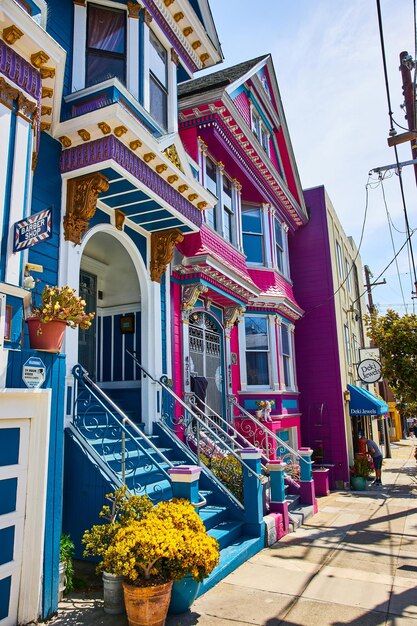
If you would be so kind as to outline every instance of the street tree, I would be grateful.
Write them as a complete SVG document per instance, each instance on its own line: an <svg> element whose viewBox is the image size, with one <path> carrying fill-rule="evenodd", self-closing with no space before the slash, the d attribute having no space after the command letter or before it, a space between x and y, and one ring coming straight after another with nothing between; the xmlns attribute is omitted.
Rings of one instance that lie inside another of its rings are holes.
<svg viewBox="0 0 417 626"><path fill-rule="evenodd" d="M406 314L401 316L398 312L388 309L385 315L374 315L366 317L367 333L374 344L380 350L382 373L391 388L404 415L417 416L417 314Z"/></svg>

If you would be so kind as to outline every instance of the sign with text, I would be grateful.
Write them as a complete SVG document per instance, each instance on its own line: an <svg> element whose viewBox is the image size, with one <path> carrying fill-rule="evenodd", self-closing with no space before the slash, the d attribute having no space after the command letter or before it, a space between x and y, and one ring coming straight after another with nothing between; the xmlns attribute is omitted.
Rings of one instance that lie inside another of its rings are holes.
<svg viewBox="0 0 417 626"><path fill-rule="evenodd" d="M21 251L48 239L52 236L52 207L19 221L14 224L14 239L13 252Z"/></svg>
<svg viewBox="0 0 417 626"><path fill-rule="evenodd" d="M358 374L361 381L365 383L370 384L374 383L380 380L381 376L381 364L374 359L367 358L360 362L357 368Z"/></svg>
<svg viewBox="0 0 417 626"><path fill-rule="evenodd" d="M23 381L28 388L40 388L45 381L46 373L46 369L45 365L41 359L37 357L30 357L23 365L22 373L22 377Z"/></svg>

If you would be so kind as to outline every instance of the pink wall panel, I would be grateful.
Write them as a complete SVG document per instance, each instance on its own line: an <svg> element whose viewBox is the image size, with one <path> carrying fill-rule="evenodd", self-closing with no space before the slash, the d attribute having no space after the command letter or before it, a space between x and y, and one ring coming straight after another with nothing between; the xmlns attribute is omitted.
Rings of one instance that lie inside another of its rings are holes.
<svg viewBox="0 0 417 626"><path fill-rule="evenodd" d="M250 108L249 100L245 92L241 92L234 100L234 103L236 107L245 120L249 127L251 127L251 123Z"/></svg>

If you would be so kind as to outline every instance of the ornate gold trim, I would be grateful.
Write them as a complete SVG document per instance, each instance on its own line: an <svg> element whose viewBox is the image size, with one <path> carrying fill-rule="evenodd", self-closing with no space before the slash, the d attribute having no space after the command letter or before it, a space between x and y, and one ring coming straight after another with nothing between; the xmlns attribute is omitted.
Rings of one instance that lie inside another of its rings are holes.
<svg viewBox="0 0 417 626"><path fill-rule="evenodd" d="M233 327L236 324L242 321L244 314L246 310L244 306L238 305L234 306L228 307L224 309L224 322L225 326Z"/></svg>
<svg viewBox="0 0 417 626"><path fill-rule="evenodd" d="M40 127L41 132L44 131L49 131L51 127L51 123L45 122L41 122Z"/></svg>
<svg viewBox="0 0 417 626"><path fill-rule="evenodd" d="M178 187L178 191L181 193L183 193L189 189L188 185L184 184L183 184Z"/></svg>
<svg viewBox="0 0 417 626"><path fill-rule="evenodd" d="M115 209L115 226L119 231L123 231L124 222L126 217L126 213L125 213L119 209Z"/></svg>
<svg viewBox="0 0 417 626"><path fill-rule="evenodd" d="M177 23L183 19L184 17L184 16L183 12L179 11L180 12L175 13L173 17L174 17L175 22L177 22Z"/></svg>
<svg viewBox="0 0 417 626"><path fill-rule="evenodd" d="M197 205L198 209L203 210L207 207L208 203L204 201L197 203Z"/></svg>
<svg viewBox="0 0 417 626"><path fill-rule="evenodd" d="M129 145L132 150L136 150L140 147L142 146L142 142L138 139L135 139L129 143Z"/></svg>
<svg viewBox="0 0 417 626"><path fill-rule="evenodd" d="M120 125L120 126L114 128L114 133L117 137L121 137L123 134L127 133L127 129L128 130L124 125Z"/></svg>
<svg viewBox="0 0 417 626"><path fill-rule="evenodd" d="M30 58L31 58L31 63L38 69L47 62L50 58L44 51L41 50L37 52L32 54Z"/></svg>
<svg viewBox="0 0 417 626"><path fill-rule="evenodd" d="M41 108L41 115L51 115L52 111L52 107L50 106L42 105Z"/></svg>
<svg viewBox="0 0 417 626"><path fill-rule="evenodd" d="M192 202L198 198L198 194L197 193L193 193L189 195L188 198L189 201Z"/></svg>
<svg viewBox="0 0 417 626"><path fill-rule="evenodd" d="M144 23L149 26L153 19L151 14L150 13L147 9L143 8L143 15Z"/></svg>
<svg viewBox="0 0 417 626"><path fill-rule="evenodd" d="M147 163L156 158L156 157L155 153L151 152L144 154L143 158L146 163Z"/></svg>
<svg viewBox="0 0 417 626"><path fill-rule="evenodd" d="M43 85L41 96L42 94L42 98L52 98L53 96L54 91L53 88L49 87L44 87Z"/></svg>
<svg viewBox="0 0 417 626"><path fill-rule="evenodd" d="M187 37L193 32L194 32L192 27L190 26L183 28L183 33L185 37Z"/></svg>
<svg viewBox="0 0 417 626"><path fill-rule="evenodd" d="M167 179L170 184L172 184L177 181L179 177L176 175L169 175Z"/></svg>
<svg viewBox="0 0 417 626"><path fill-rule="evenodd" d="M111 127L105 122L99 122L97 125L104 135L112 133L111 132Z"/></svg>
<svg viewBox="0 0 417 626"><path fill-rule="evenodd" d="M91 136L89 132L85 129L81 129L77 131L80 137L81 137L83 141L89 141L91 138Z"/></svg>
<svg viewBox="0 0 417 626"><path fill-rule="evenodd" d="M200 40L197 40L192 43L192 48L195 50L199 48L202 44Z"/></svg>
<svg viewBox="0 0 417 626"><path fill-rule="evenodd" d="M86 0L73 0L73 3L77 5L84 6L85 8L86 4Z"/></svg>
<svg viewBox="0 0 417 626"><path fill-rule="evenodd" d="M12 24L12 25L8 27L3 29L2 33L2 37L4 41L10 45L12 45L19 39L24 35L24 32L22 31L16 26Z"/></svg>
<svg viewBox="0 0 417 626"><path fill-rule="evenodd" d="M62 136L58 138L64 148L69 148L72 144L72 142L70 138L66 136Z"/></svg>
<svg viewBox="0 0 417 626"><path fill-rule="evenodd" d="M206 60L208 60L210 55L207 53L202 53L204 54L200 55L200 60L203 62L201 63L205 63Z"/></svg>
<svg viewBox="0 0 417 626"><path fill-rule="evenodd" d="M200 296L208 291L208 287L200 283L196 283L192 284L182 286L181 312L182 321L188 321L191 312L195 304Z"/></svg>
<svg viewBox="0 0 417 626"><path fill-rule="evenodd" d="M32 154L32 161L31 166L33 172L36 168L38 159L38 153L35 151L33 151Z"/></svg>
<svg viewBox="0 0 417 626"><path fill-rule="evenodd" d="M183 233L178 229L170 229L170 230L155 232L151 234L151 252L150 273L152 281L160 283L164 272L167 266L171 262L174 253L175 245L183 241L184 237Z"/></svg>
<svg viewBox="0 0 417 626"><path fill-rule="evenodd" d="M155 169L156 169L157 173L161 174L168 169L168 166L165 164L160 164L158 165L157 165Z"/></svg>
<svg viewBox="0 0 417 626"><path fill-rule="evenodd" d="M109 182L107 178L100 173L95 173L69 180L67 184L67 197L66 214L64 218L64 234L65 240L70 241L76 244L80 244L82 236L87 229L89 221L95 214L97 203L99 193L107 191L109 187Z"/></svg>
<svg viewBox="0 0 417 626"><path fill-rule="evenodd" d="M178 66L179 62L179 57L177 53L174 48L171 48L170 54L171 56L171 60L174 64Z"/></svg>
<svg viewBox="0 0 417 626"><path fill-rule="evenodd" d="M50 78L54 78L55 76L55 68L49 67L45 67L41 66L40 69L41 78L43 79Z"/></svg>
<svg viewBox="0 0 417 626"><path fill-rule="evenodd" d="M168 7L172 4L173 4L175 0L164 0L164 3L166 7Z"/></svg>
<svg viewBox="0 0 417 626"><path fill-rule="evenodd" d="M171 144L173 145L168 146L163 152L166 156L177 169L184 173L178 153L176 149L175 144Z"/></svg>
<svg viewBox="0 0 417 626"><path fill-rule="evenodd" d="M0 76L0 103L4 104L10 108L13 108L13 103L18 97L21 92L13 87L8 83Z"/></svg>
<svg viewBox="0 0 417 626"><path fill-rule="evenodd" d="M140 10L143 9L141 5L136 3L130 0L127 2L128 12L128 17L136 19L138 19L140 14Z"/></svg>
<svg viewBox="0 0 417 626"><path fill-rule="evenodd" d="M18 99L18 107L19 111L23 113L23 115L30 119L31 114L33 116L37 111L37 104L32 101L27 99L23 94L24 93L19 92Z"/></svg>

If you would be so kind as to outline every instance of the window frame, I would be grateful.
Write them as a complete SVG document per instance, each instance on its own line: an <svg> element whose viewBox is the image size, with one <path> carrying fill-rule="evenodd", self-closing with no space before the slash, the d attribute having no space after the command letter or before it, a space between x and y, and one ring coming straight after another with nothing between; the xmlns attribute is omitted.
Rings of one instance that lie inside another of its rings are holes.
<svg viewBox="0 0 417 626"><path fill-rule="evenodd" d="M347 289L349 294L353 293L352 292L352 285L351 276L352 270L351 265L346 257L345 256L345 261L346 279Z"/></svg>
<svg viewBox="0 0 417 626"><path fill-rule="evenodd" d="M280 350L282 361L282 382L284 385L286 390L295 391L295 371L294 352L292 336L292 325L282 320L280 326ZM284 327L288 335L288 343L289 353L285 354L283 349L284 343L283 337ZM286 370L285 363L288 363L288 371L289 383L288 386L285 379L286 377Z"/></svg>
<svg viewBox="0 0 417 626"><path fill-rule="evenodd" d="M242 204L241 212L242 214L242 244L244 253L246 257L246 264L256 267L266 267L267 257L265 247L265 233L264 222L262 212L262 207L257 205ZM261 238L262 248L262 261L252 261L248 259L248 255L245 250L244 239L245 241L245 235L254 237L256 236ZM261 231L261 233L257 233L252 231L248 231L244 230L244 224L243 226L245 212L257 210L259 213L259 220Z"/></svg>
<svg viewBox="0 0 417 626"><path fill-rule="evenodd" d="M346 361L348 367L352 366L352 350L351 345L350 330L348 324L344 324L344 341L345 345Z"/></svg>
<svg viewBox="0 0 417 626"><path fill-rule="evenodd" d="M272 343L270 335L270 331L269 314L250 314L245 314L242 326L243 326L243 331L245 343L244 344L244 361L245 359L244 367L246 383L246 386L251 389L271 389L271 355ZM265 320L266 326L266 337L268 346L266 350L248 350L246 340L247 336L246 329L246 320L250 318L260 318ZM268 382L260 384L252 384L249 381L247 352L253 353L251 354L258 353L266 354L266 361Z"/></svg>
<svg viewBox="0 0 417 626"><path fill-rule="evenodd" d="M128 12L122 8L118 8L101 4L94 2L87 2L86 7L86 17L85 50L85 88L93 87L102 82L116 78L123 86L127 88L128 60L128 42L127 38L128 22ZM103 10L115 13L124 13L124 54L92 48L88 46L88 39L90 16L90 9L93 7L97 7ZM94 53L94 56L107 59L107 58L123 60L124 74L123 80L116 76L96 82L88 83L88 60L89 54Z"/></svg>
<svg viewBox="0 0 417 626"><path fill-rule="evenodd" d="M342 249L340 244L337 240L336 243L336 254L337 266L338 274L340 282L343 282L344 278L343 269L343 260Z"/></svg>
<svg viewBox="0 0 417 626"><path fill-rule="evenodd" d="M274 220L273 237L274 237L275 261L275 265L278 270L282 275L287 276L288 274L287 251L286 240L286 233L283 222L280 222L275 216ZM276 236L276 230L278 224L281 232L282 242L282 247L279 243ZM279 267L278 258L280 258L281 262L282 268Z"/></svg>
<svg viewBox="0 0 417 626"><path fill-rule="evenodd" d="M163 85L159 79L151 69L151 51L149 54L149 65L148 69L149 81L149 86L152 82L159 88L160 88L165 97L165 125L160 120L156 118L152 112L151 105L151 85L149 88L149 112L152 117L164 130L168 130L169 122L169 57L167 49L156 34L150 28L149 33L149 49L154 48L156 54L158 54L157 49L153 46L152 39L154 39L165 52L165 77L166 85Z"/></svg>

